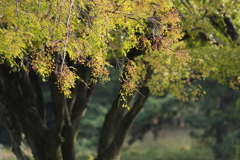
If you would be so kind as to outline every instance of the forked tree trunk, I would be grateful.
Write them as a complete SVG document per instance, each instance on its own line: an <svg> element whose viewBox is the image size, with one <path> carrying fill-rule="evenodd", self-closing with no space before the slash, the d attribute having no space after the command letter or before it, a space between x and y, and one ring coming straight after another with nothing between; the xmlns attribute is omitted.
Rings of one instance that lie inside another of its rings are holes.
<svg viewBox="0 0 240 160"><path fill-rule="evenodd" d="M96 159L94 160L119 160L120 158L120 153L124 140L127 135L128 131L129 131L134 120L143 107L146 101L150 94L149 88L145 86L151 76L152 72L152 71L149 66L147 69L147 74L145 78L142 83L142 87L138 90L140 94L139 94L137 99L134 103L129 112L127 109L120 106L119 107L117 101L118 103L119 95L117 98L114 102L111 109L110 109L105 118L105 119L100 135L98 147L98 154ZM133 102L135 96L131 96L133 97L128 97L129 103L130 105L132 100Z"/></svg>
<svg viewBox="0 0 240 160"><path fill-rule="evenodd" d="M127 109L122 107L122 103L119 103L119 99L120 97L119 94L113 103L111 108L108 112L105 117L105 120L102 127L99 139L98 148L98 154L102 154L109 146L115 137L119 127L123 118L126 114L127 113ZM132 105L131 104L134 99L134 97L132 96L127 98L128 102L128 105Z"/></svg>
<svg viewBox="0 0 240 160"><path fill-rule="evenodd" d="M98 148L104 148L104 150L102 149L98 149L98 156L95 160L119 160L120 158L120 152L125 138L132 124L132 123L144 105L150 93L149 88L147 87L140 87L139 92L143 95L139 95L138 99L137 100L134 104L130 111L121 119L119 124L119 120L114 117L106 117L104 123L103 127L104 132L101 132L100 138L105 139L105 145L103 141L99 141L102 143L99 143ZM118 127L108 127L108 125L113 126L116 122L117 126ZM104 135L105 132L107 132L108 130L109 134ZM109 137L107 136L112 133L115 133ZM112 123L110 125L109 121L110 122ZM111 107L115 107L117 106L113 106Z"/></svg>
<svg viewBox="0 0 240 160"><path fill-rule="evenodd" d="M75 160L75 147L78 127L92 97L96 84L86 85L90 80L90 68L80 64L77 66L78 70L77 74L85 83L78 81L75 88L72 91L72 98L68 99L61 93L60 93L56 83L58 70L59 70L58 64L56 64L56 71L52 73L49 79L50 89L52 100L52 107L55 120L54 129L49 129L46 125L45 115L46 111L44 106L43 93L36 74L31 68L28 72L23 70L19 72L10 72L11 68L9 64L5 63L0 65L0 101L4 111L4 115L1 120L1 121L9 131L11 135L13 143L13 152L19 160L27 160L29 159L21 148L22 139L21 135L22 131L24 133L28 144L31 149L33 156L35 160ZM141 94L129 112L120 107L117 107L117 99L115 102L107 117L103 128L106 132L101 135L102 141L99 145L103 150L99 149L98 160L112 160L119 156L121 147L129 129L133 121L142 108L149 95L149 89L145 85L152 71L148 70L146 79L142 83L142 87L138 90ZM142 51L133 50L135 55L142 54ZM61 60L55 62L60 64ZM129 101L134 98L129 97ZM106 135L110 135L108 140Z"/></svg>
<svg viewBox="0 0 240 160"><path fill-rule="evenodd" d="M24 134L28 144L31 149L33 156L35 160L75 160L75 147L78 128L84 113L93 94L96 84L92 84L89 86L82 82L78 81L75 88L72 91L72 98L68 99L61 93L60 93L56 83L57 77L54 71L50 77L49 81L52 100L52 104L55 121L54 129L47 128L45 118L45 110L41 86L39 85L36 73L31 69L29 75L26 71L16 72L10 72L10 68L9 64L5 63L0 65L0 100L4 115L1 118L1 122L8 130L12 139L12 150L18 160L29 160L29 159L21 148L22 140L22 131ZM90 79L90 68L86 67L83 65L78 65L78 74L84 82L88 83Z"/></svg>

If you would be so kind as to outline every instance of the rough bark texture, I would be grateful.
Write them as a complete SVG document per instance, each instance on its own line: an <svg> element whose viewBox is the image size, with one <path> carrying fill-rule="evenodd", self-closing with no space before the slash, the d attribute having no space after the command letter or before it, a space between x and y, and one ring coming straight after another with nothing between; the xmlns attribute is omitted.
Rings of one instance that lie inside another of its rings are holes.
<svg viewBox="0 0 240 160"><path fill-rule="evenodd" d="M142 85L139 90L140 95L139 93L137 100L133 103L133 105L129 111L125 108L118 106L118 102L119 96L117 98L114 102L111 109L110 109L105 118L105 119L101 132L98 147L98 155L96 159L97 160L119 160L120 158L120 152L125 138L128 132L131 127L132 123L136 117L143 107L147 99L150 94L149 88L144 85L148 82L148 81L152 73L150 67L148 68L147 69L147 74L145 80L143 80ZM132 97L128 97L128 102L134 101L134 96L130 96ZM135 53L136 56L140 54L136 53ZM134 59L134 56L131 58ZM133 51L137 51L139 50L135 50Z"/></svg>
<svg viewBox="0 0 240 160"><path fill-rule="evenodd" d="M118 95L116 99L113 103L111 108L106 115L105 118L100 135L99 139L98 148L98 154L102 154L109 146L115 137L119 127L123 118L127 112L127 109L120 106L123 105L120 103L119 105L119 100L120 96ZM134 99L132 95L131 97L128 97L128 100L130 106L132 100Z"/></svg>
<svg viewBox="0 0 240 160"><path fill-rule="evenodd" d="M5 126L8 130L10 134L12 141L12 151L17 157L17 159L22 160L29 160L29 159L21 148L22 139L21 134L20 128L18 127L18 123L14 123L18 121L16 120L14 115L6 108L5 108L3 112L3 115L1 121Z"/></svg>
<svg viewBox="0 0 240 160"><path fill-rule="evenodd" d="M82 119L95 90L96 84L85 85L90 81L91 69L81 64L75 65L78 69L77 74L85 83L77 80L76 87L72 89L72 98L68 99L61 93L60 93L56 83L60 67L63 63L57 53L52 52L56 59L59 59L55 61L55 71L53 71L48 80L50 89L53 114L55 120L53 129L48 128L46 124L46 110L44 103L43 94L37 73L33 69L29 68L28 71L22 70L18 72L10 72L12 67L7 63L0 64L0 101L4 111L4 115L1 120L11 134L12 140L13 151L17 158L21 160L27 160L29 159L21 148L22 139L21 135L23 132L30 147L35 160L75 160L75 149L76 139L78 131L78 127ZM99 155L103 155L104 158L107 150L111 152L110 160L115 155L119 155L120 149L125 136L130 127L133 120L143 105L149 93L145 93L144 87L139 89L145 97L139 95L139 99L129 113L127 110L118 106L118 97L115 101L112 108L107 115L106 118L100 139L100 144ZM134 60L134 57L144 53L141 51L132 49L129 53L129 59ZM129 96L128 100L129 104L134 98ZM116 145L113 151L110 149L112 145ZM73 65L70 61L63 64ZM116 135L119 135L119 139L116 139ZM106 139L106 135L110 139ZM122 133L120 136L118 132Z"/></svg>
<svg viewBox="0 0 240 160"><path fill-rule="evenodd" d="M230 35L231 39L234 41L238 40L239 37L237 29L234 23L233 22L231 17L225 17L224 20L225 23L227 28L227 34Z"/></svg>
<svg viewBox="0 0 240 160"><path fill-rule="evenodd" d="M134 104L130 111L122 118L118 128L113 128L118 131L113 131L115 134L116 135L111 135L115 137L108 140L112 142L108 145L108 147L104 150L100 150L103 152L99 152L97 157L96 160L116 160L120 159L120 151L124 140L131 126L133 121L136 117L144 105L150 93L149 88L147 87L141 87L139 91L142 95L139 95L138 99L137 100ZM101 135L102 136L101 138L109 139L108 138L107 136ZM110 119L113 120L111 123L119 123L119 121L115 122L114 119ZM100 142L98 147L102 147L101 144L104 144ZM107 128L107 124L103 125L106 127L105 129ZM113 132L110 129L109 132Z"/></svg>
<svg viewBox="0 0 240 160"><path fill-rule="evenodd" d="M117 133L120 125L121 125L123 119L127 112L127 109L121 107L123 102L121 100L119 103L120 95L118 95L112 105L111 109L110 109L105 117L105 118L101 131L99 139L98 148L98 155L99 155L103 154L113 141L116 136ZM145 51L134 48L132 48L128 53L127 55L128 59L133 60L134 62L134 58L145 53L143 52ZM127 99L127 105L131 107L133 104L134 98L136 94L132 95L134 96L128 96ZM119 91L119 93L121 89L120 87ZM123 75L124 77L124 72Z"/></svg>
<svg viewBox="0 0 240 160"><path fill-rule="evenodd" d="M63 155L63 159L66 160L68 159L73 160L76 158L75 155L75 149L77 133L77 129L71 126L67 125L66 125L63 130L63 136L65 139L64 143L63 143L61 148Z"/></svg>
<svg viewBox="0 0 240 160"><path fill-rule="evenodd" d="M45 117L45 109L42 90L38 81L39 79L37 74L31 69L27 72L23 70L19 72L10 72L10 65L6 63L0 65L0 91L1 89L0 98L1 106L3 106L3 115L1 118L1 122L8 130L11 135L13 152L16 156L18 160L27 160L29 159L21 148L22 138L22 132L23 132L30 147L35 160L75 160L75 146L78 128L79 125L84 113L93 94L96 85L92 84L89 86L82 82L78 81L76 86L73 90L73 99L68 99L61 93L60 93L56 83L57 77L57 72L53 72L49 79L49 82L52 100L52 106L55 120L54 129L47 129ZM84 82L88 83L90 78L90 68L84 66L79 64L77 74L82 78Z"/></svg>

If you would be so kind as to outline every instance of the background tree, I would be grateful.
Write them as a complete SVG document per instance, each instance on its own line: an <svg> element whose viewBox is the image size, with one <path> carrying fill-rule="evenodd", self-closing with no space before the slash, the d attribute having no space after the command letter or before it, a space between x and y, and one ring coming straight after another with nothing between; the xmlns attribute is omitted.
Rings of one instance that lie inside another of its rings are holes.
<svg viewBox="0 0 240 160"><path fill-rule="evenodd" d="M237 101L239 96L239 92L237 91L234 92L233 99L230 100L228 105L225 111L221 110L222 101L223 97L228 90L229 89L227 85L223 85L216 83L218 82L208 80L207 82L201 84L203 88L208 93L203 97L201 97L199 101L192 103L192 108L195 108L187 116L186 120L195 131L192 131L191 135L195 138L200 140L207 145L211 146L215 155L215 159L234 159L238 156L237 149L238 151L237 145L239 137L239 126L236 124L239 120L239 112L238 105ZM197 133L198 129L203 129L203 133ZM219 123L225 126L219 129Z"/></svg>
<svg viewBox="0 0 240 160"><path fill-rule="evenodd" d="M238 52L239 48L239 15L240 5L239 1L214 1L174 0L174 4L176 5L180 12L184 21L183 26L183 30L185 31L184 42L186 42L186 46L191 48L191 52L188 52L194 60L193 66L191 67L196 77L201 77L204 81L208 76L216 82L208 79L204 82L208 85L216 83L226 84L231 87L222 91L221 95L218 100L214 101L211 107L206 106L209 109L204 111L206 115L209 115L213 122L211 128L213 132L213 126L214 128L216 143L214 151L216 159L224 159L229 158L229 152L223 151L224 141L228 134L228 125L229 120L227 115L234 110L231 106L235 99L234 95L236 95L234 89L238 89L239 83L239 64L238 66L239 56ZM209 114L216 113L216 112L220 114L217 119L215 114L212 118ZM211 99L217 95L209 93L212 97ZM203 111L205 107L202 107Z"/></svg>

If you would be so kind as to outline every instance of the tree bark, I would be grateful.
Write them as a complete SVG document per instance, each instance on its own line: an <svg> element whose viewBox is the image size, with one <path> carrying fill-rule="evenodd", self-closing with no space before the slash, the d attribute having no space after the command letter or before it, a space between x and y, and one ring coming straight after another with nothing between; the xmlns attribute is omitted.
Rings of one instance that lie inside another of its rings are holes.
<svg viewBox="0 0 240 160"><path fill-rule="evenodd" d="M43 153L44 151L44 145L42 146L42 142L44 143L44 136L43 136L46 131L46 126L36 108L34 100L34 96L30 80L28 76L24 74L24 71L16 73L10 73L10 68L8 64L2 64L0 67L1 87L1 91L2 91L0 100L4 107L5 117L11 118L10 123L5 123L9 131L12 135L12 141L19 141L14 137L19 137L20 139L21 133L21 128L23 132L24 132L36 160L37 159L46 158ZM16 158L21 159L18 154L20 152L15 152ZM20 132L14 132L18 130Z"/></svg>
<svg viewBox="0 0 240 160"><path fill-rule="evenodd" d="M119 100L120 96L119 94L113 103L111 108L106 115L105 118L101 131L99 139L98 148L98 153L99 155L103 153L109 146L112 142L115 137L116 134L123 118L127 112L127 109L122 107L122 101L119 105ZM134 97L132 96L127 98L128 104L129 105L131 104L134 99Z"/></svg>
<svg viewBox="0 0 240 160"><path fill-rule="evenodd" d="M138 99L137 100L134 104L131 110L123 117L117 130L118 131L113 133L115 133L114 138L110 144L105 150L100 153L98 153L98 158L97 156L96 160L119 160L120 158L120 151L123 144L125 138L131 126L133 121L136 117L143 107L150 93L149 88L147 87L141 87L139 91L142 95L139 95ZM100 137L106 139L109 137ZM100 143L98 147L102 147ZM112 132L112 130L109 130L109 132Z"/></svg>
<svg viewBox="0 0 240 160"><path fill-rule="evenodd" d="M228 36L229 34L230 36L233 41L237 41L239 37L238 33L237 28L233 22L231 17L226 17L228 16L224 17L224 21L226 25L227 32Z"/></svg>
<svg viewBox="0 0 240 160"><path fill-rule="evenodd" d="M105 118L101 131L98 144L98 155L101 155L107 149L114 139L123 118L126 114L128 109L121 107L123 103L123 102L118 100L121 98L120 94L118 94L118 95L113 103L111 108L106 115ZM128 53L127 55L128 59L133 60L134 60L134 58L142 54L144 54L144 51L134 48L132 48ZM128 106L131 106L134 100L135 95L133 96L128 96L127 99ZM122 75L125 79L125 73L124 73ZM121 91L121 87L120 86L119 92Z"/></svg>
<svg viewBox="0 0 240 160"><path fill-rule="evenodd" d="M21 148L22 142L22 138L20 128L18 127L18 123L13 123L15 122L19 122L16 119L16 118L12 112L8 111L8 109L6 108L4 108L3 113L3 115L1 119L2 124L7 128L10 134L12 141L12 151L16 156L18 160L29 160L29 159Z"/></svg>
<svg viewBox="0 0 240 160"><path fill-rule="evenodd" d="M76 160L75 153L77 136L78 132L78 128L82 119L83 118L86 111L96 88L96 83L91 83L88 87L86 84L90 82L90 76L91 71L90 68L83 65L79 65L78 68L78 76L81 77L81 78L83 82L78 81L76 87L72 90L73 96L73 98L68 100L67 104L69 105L67 107L69 115L65 118L66 121L70 121L70 123L66 122L62 132L62 136L64 137L64 141L61 147L61 150L63 155L63 159L66 160Z"/></svg>
<svg viewBox="0 0 240 160"><path fill-rule="evenodd" d="M152 73L152 71L149 66L147 69L147 74L145 78L142 83L142 87L140 87L139 92L138 98L137 99L128 113L126 109L127 108L121 108L123 107L116 105L118 104L119 94L118 96L105 118L105 119L100 136L98 147L98 154L96 159L94 160L116 160L120 159L120 151L123 144L125 138L128 132L131 127L132 123L136 117L143 107L147 99L150 94L149 88L146 85ZM133 101L135 96L130 96L129 100Z"/></svg>
<svg viewBox="0 0 240 160"><path fill-rule="evenodd" d="M227 126L225 125L223 120L218 122L215 125L216 135L215 137L216 141L215 146L216 146L214 151L215 153L215 159L218 160L222 159L224 158L224 154L220 148L223 142L223 138L227 133ZM220 98L220 102L219 109L222 113L226 113L227 111L227 109L231 102L233 102L234 98L234 90L230 88L228 88L228 90L226 94Z"/></svg>
<svg viewBox="0 0 240 160"><path fill-rule="evenodd" d="M22 140L21 134L24 133L28 144L31 149L33 156L35 160L75 160L75 147L78 127L94 92L96 85L97 84L85 85L89 83L91 70L90 68L83 65L79 65L78 75L80 76L85 83L78 81L76 88L73 89L74 98L68 99L61 93L60 93L56 83L57 79L57 72L53 72L49 79L50 88L52 99L52 104L55 121L54 129L48 129L46 125L45 116L45 108L41 88L37 81L37 75L33 70L29 70L29 73L23 70L19 72L10 72L11 68L8 64L5 63L0 65L0 100L4 114L1 121L11 134L13 152L19 160L27 160L29 159L20 147Z"/></svg>
<svg viewBox="0 0 240 160"><path fill-rule="evenodd" d="M63 130L63 136L65 139L64 143L63 143L61 148L63 156L63 159L66 160L74 160L76 159L75 155L76 145L76 141L78 128L74 128L73 126L67 125L66 125Z"/></svg>

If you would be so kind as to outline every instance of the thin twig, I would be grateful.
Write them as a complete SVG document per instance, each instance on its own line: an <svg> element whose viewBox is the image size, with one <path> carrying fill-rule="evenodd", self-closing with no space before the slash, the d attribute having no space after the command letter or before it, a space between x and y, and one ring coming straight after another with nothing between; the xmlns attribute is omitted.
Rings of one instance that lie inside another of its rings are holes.
<svg viewBox="0 0 240 160"><path fill-rule="evenodd" d="M64 63L66 56L67 51L66 53L67 44L69 39L70 32L69 34L70 30L69 32L70 24L70 20L71 16L72 8L74 1L75 0L72 0L70 4L70 9L69 10L67 22L66 27L68 31L66 37L67 35L66 40L64 43L63 41L64 45L64 49L62 61L61 68L60 72L61 70L61 73L64 65Z"/></svg>
<svg viewBox="0 0 240 160"><path fill-rule="evenodd" d="M111 48L113 48L109 38L106 33L107 40L110 47L110 49L117 63L117 66L120 70L121 68L120 64L119 60L118 60L116 55L113 49ZM106 32L107 32L107 31L106 30Z"/></svg>
<svg viewBox="0 0 240 160"><path fill-rule="evenodd" d="M141 22L138 20L141 18L137 18L126 16L124 16L130 19L136 20L139 24L148 29L150 29L150 28L146 26ZM143 19L142 17L141 19Z"/></svg>

